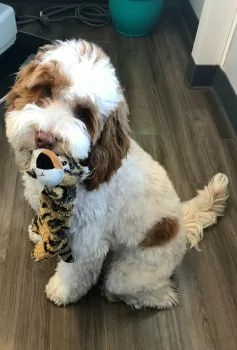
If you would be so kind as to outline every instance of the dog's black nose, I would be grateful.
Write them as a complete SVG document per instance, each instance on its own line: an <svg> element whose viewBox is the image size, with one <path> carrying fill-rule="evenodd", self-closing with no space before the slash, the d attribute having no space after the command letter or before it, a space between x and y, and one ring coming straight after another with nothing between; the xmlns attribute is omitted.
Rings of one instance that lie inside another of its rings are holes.
<svg viewBox="0 0 237 350"><path fill-rule="evenodd" d="M56 142L55 138L52 134L47 132L40 131L36 133L35 137L35 141L37 148L45 148L52 149L56 146Z"/></svg>

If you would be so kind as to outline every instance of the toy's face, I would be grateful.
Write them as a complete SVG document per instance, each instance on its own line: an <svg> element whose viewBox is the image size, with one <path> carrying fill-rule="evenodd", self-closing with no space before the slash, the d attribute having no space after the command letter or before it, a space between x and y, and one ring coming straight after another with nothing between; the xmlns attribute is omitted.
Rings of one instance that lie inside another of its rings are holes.
<svg viewBox="0 0 237 350"><path fill-rule="evenodd" d="M42 184L46 186L53 187L59 185L63 185L67 186L74 185L83 181L87 178L90 172L88 167L84 167L78 163L71 159L69 159L63 155L56 154L48 149L41 149L33 152L29 174L32 176L37 178Z"/></svg>

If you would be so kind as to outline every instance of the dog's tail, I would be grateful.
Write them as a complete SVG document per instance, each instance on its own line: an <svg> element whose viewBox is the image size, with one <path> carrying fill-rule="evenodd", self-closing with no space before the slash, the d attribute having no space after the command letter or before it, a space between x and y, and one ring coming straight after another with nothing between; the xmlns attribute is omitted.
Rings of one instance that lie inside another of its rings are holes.
<svg viewBox="0 0 237 350"><path fill-rule="evenodd" d="M187 248L190 249L195 246L197 247L199 242L203 239L203 230L208 227L216 223L218 216L222 216L224 213L227 197L228 199L228 179L226 175L219 173L213 177L213 178L209 183L203 190L199 190L197 196L192 199L188 201L183 203L184 222L187 229Z"/></svg>

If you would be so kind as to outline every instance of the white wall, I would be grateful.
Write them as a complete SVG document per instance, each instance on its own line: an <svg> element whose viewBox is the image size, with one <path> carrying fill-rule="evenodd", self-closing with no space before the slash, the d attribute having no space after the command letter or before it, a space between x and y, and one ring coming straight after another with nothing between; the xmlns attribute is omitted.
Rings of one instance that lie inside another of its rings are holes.
<svg viewBox="0 0 237 350"><path fill-rule="evenodd" d="M222 59L228 48L228 44L233 25L235 23L237 8L237 0L205 0L200 18L199 25L193 48L192 53L193 58L196 64L201 65L221 65Z"/></svg>
<svg viewBox="0 0 237 350"><path fill-rule="evenodd" d="M237 93L237 0L189 0L192 4L199 19L199 24L192 52L192 56L196 65L219 65L225 72L236 93Z"/></svg>
<svg viewBox="0 0 237 350"><path fill-rule="evenodd" d="M198 18L200 19L202 10L205 0L189 0Z"/></svg>
<svg viewBox="0 0 237 350"><path fill-rule="evenodd" d="M232 38L224 64L223 68L228 77L228 78L232 85L236 93L237 93L237 27L235 27L235 31Z"/></svg>

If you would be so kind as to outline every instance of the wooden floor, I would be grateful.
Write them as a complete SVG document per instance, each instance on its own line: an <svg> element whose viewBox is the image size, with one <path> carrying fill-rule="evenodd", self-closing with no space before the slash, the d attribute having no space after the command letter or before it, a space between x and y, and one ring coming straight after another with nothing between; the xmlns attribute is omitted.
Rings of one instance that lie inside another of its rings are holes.
<svg viewBox="0 0 237 350"><path fill-rule="evenodd" d="M134 311L122 304L111 304L103 299L96 288L78 303L64 308L58 308L45 299L44 287L53 271L54 265L50 262L35 264L30 260L31 245L27 236L27 227L33 214L24 201L21 182L5 137L3 114L1 109L0 134L1 155L0 160L1 177L0 182L0 350L132 350L207 350L212 349L237 350L237 233L237 141L221 107L211 91L195 91L188 88L185 81L185 71L188 61L190 46L181 18L177 12L168 8L164 12L158 26L153 35L147 38L131 39L117 36L111 27L96 30L79 24L72 20L45 30L37 24L26 26L24 31L41 35L51 39L62 39L74 37L83 37L101 44L110 55L117 68L126 92L131 110L131 123L135 139L156 159L165 166L182 199L187 199L194 195L195 189L205 184L218 171L226 172L230 179L230 197L226 214L215 227L208 230L200 246L201 252L193 250L187 254L177 272L182 300L180 306L170 311Z"/></svg>

